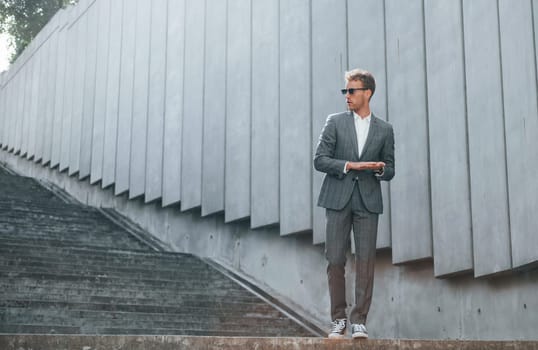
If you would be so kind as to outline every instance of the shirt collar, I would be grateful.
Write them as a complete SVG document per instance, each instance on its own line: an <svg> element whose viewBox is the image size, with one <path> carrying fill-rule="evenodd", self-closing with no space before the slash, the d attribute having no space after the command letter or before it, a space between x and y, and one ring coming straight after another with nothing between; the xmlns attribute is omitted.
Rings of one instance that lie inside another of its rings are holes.
<svg viewBox="0 0 538 350"><path fill-rule="evenodd" d="M367 122L369 123L371 119L371 113L366 117L364 119L360 117L357 113L353 112L354 119L360 121Z"/></svg>

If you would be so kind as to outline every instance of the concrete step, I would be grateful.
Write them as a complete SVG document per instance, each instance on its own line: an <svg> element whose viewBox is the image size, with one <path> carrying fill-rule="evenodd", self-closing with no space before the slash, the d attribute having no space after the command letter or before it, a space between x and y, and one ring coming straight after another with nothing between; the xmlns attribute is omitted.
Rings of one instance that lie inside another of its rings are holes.
<svg viewBox="0 0 538 350"><path fill-rule="evenodd" d="M124 249L128 249L134 251L144 251L148 252L152 251L151 249L127 233L119 231L109 231L109 235L103 232L97 233L93 230L89 230L71 229L65 226L60 225L46 228L33 232L27 229L23 229L11 223L6 224L0 223L0 238L7 244L15 244L23 242L27 245L38 246L42 248L50 247L57 248L62 247L73 248L77 247L82 248L97 248L102 247L108 250L112 248L117 250ZM69 234L57 232L62 229L69 230Z"/></svg>
<svg viewBox="0 0 538 350"><path fill-rule="evenodd" d="M200 279L192 281L192 279L184 280L151 279L147 278L128 277L120 278L109 278L104 271L102 275L96 276L86 276L75 274L67 274L59 275L54 272L47 273L17 272L9 272L7 273L0 271L0 279L9 279L14 283L19 283L16 281L25 279L57 281L61 282L78 283L85 283L92 284L96 286L100 285L105 288L114 287L121 287L133 290L140 288L170 288L176 290L194 290L199 289L222 288L231 289L236 288L236 284L229 280L216 277L211 280L204 280Z"/></svg>
<svg viewBox="0 0 538 350"><path fill-rule="evenodd" d="M14 229L10 229L9 236L5 234L0 235L4 244L16 243L20 243L21 239L25 240L26 244L44 247L48 246L53 247L69 247L67 248L80 247L93 248L100 247L108 249L113 246L116 249L128 249L136 251L152 251L142 243L137 241L126 233L121 239L114 239L113 232L110 236L102 235L102 236L91 234L85 236L85 231L78 232L77 237L71 229L72 239L67 234L62 238L54 237L54 233L49 230L44 230L33 235L22 234L17 236L18 229L14 225ZM58 227L52 230L61 229ZM0 228L4 227L0 223ZM13 236L18 238L11 238Z"/></svg>
<svg viewBox="0 0 538 350"><path fill-rule="evenodd" d="M267 336L291 334L296 335L300 334L301 330L291 324L289 319L285 318L237 317L197 314L191 317L174 318L173 315L169 316L157 314L111 313L106 314L93 311L93 314L86 312L76 312L51 315L47 313L33 315L31 321L18 315L8 314L0 325L0 332L6 332L10 328L22 326L42 326L46 326L50 328L41 328L41 331L48 330L44 333L51 333L56 327L78 327L77 334L111 334L101 331L105 329L123 329L122 334L139 334L136 329L155 330L150 334L160 334L156 331L168 330L163 334L193 334L184 330L193 330L199 333L208 329L216 334L233 332L234 335L245 335ZM257 329L253 329L252 324L256 324Z"/></svg>
<svg viewBox="0 0 538 350"><path fill-rule="evenodd" d="M173 304L180 300L188 299L210 298L249 302L260 299L244 289L211 289L191 290L161 289L157 290L153 288L144 289L140 288L132 289L128 289L121 287L108 286L107 288L90 284L51 283L48 281L39 285L33 285L18 283L16 284L9 280L5 283L0 283L0 289L3 295L7 299L14 299L15 296L27 299L33 295L44 295L51 296L52 300L61 300L59 296L68 297L82 295L88 296L93 301L102 301L107 298L138 300L142 303L146 303L150 300L157 300L164 304L169 301Z"/></svg>
<svg viewBox="0 0 538 350"><path fill-rule="evenodd" d="M189 315L193 313L227 315L234 313L245 315L250 314L265 314L269 317L276 317L279 315L278 311L267 304L263 303L226 303L220 302L208 299L183 305L179 303L172 305L165 305L161 304L153 305L144 305L131 303L121 304L78 302L69 300L63 301L26 300L19 298L14 300L6 299L0 301L0 307L5 308L20 308L21 312L25 309L38 309L90 311L118 312L151 313L185 315Z"/></svg>
<svg viewBox="0 0 538 350"><path fill-rule="evenodd" d="M142 296L137 295L132 296L136 291L132 290L123 292L117 291L115 296L109 295L95 295L95 291L91 289L65 289L63 290L59 289L52 289L45 294L46 290L42 290L39 301L60 301L114 304L159 305L195 305L202 304L202 300L210 298L214 303L229 303L234 304L239 303L246 304L251 303L256 304L260 302L254 295L225 293L220 294L207 292L206 293L187 291L168 290L168 293L145 293L148 295ZM3 290L2 295L5 300L28 300L34 298L40 291L34 288L15 288L3 286ZM111 294L109 290L106 294Z"/></svg>
<svg viewBox="0 0 538 350"><path fill-rule="evenodd" d="M31 325L50 325L64 327L80 327L79 334L99 334L97 330L105 328L144 329L186 329L220 331L232 331L236 333L242 332L242 335L248 335L248 332L254 332L262 337L268 330L271 334L284 333L296 335L300 334L300 330L293 326L288 318L272 318L268 319L259 317L236 317L198 314L194 317L185 316L181 318L157 314L111 313L105 314L96 312L92 314L79 312L68 314L51 315L47 313L33 315L31 320L22 316L8 314L2 325L6 326ZM252 324L256 324L260 331L253 330ZM84 318L79 316L83 314Z"/></svg>
<svg viewBox="0 0 538 350"><path fill-rule="evenodd" d="M198 259L189 254L170 252L158 252L148 249L141 250L125 249L114 247L87 246L79 247L61 247L61 256L58 255L59 247L38 245L27 239L10 238L0 237L3 244L0 247L1 254L21 254L25 256L39 257L44 259L65 258L114 261L125 263L133 262L140 263L151 263L158 261L159 263L167 261L174 264L183 263L186 261L181 259Z"/></svg>
<svg viewBox="0 0 538 350"><path fill-rule="evenodd" d="M138 251L107 247L64 247L44 246L34 244L27 239L26 240L2 239L0 235L0 239L3 243L0 247L0 255L18 262L22 258L45 263L61 263L66 261L80 265L93 264L106 264L106 266L124 266L127 264L147 266L153 267L157 265L166 269L176 270L179 265L183 266L190 265L189 268L197 268L201 270L214 270L210 267L201 263L200 259L188 254L174 253L162 253L148 250ZM61 254L57 253L61 250Z"/></svg>
<svg viewBox="0 0 538 350"><path fill-rule="evenodd" d="M22 324L24 325L12 325L0 326L0 335L3 334L66 334L92 335L114 336L119 334L143 336L152 335L181 335L204 336L239 337L279 337L302 336L292 334L292 330L278 330L273 332L259 328L260 330L252 330L253 327L248 328L238 331L226 329L209 330L205 329L186 328L182 329L166 328L148 328L102 327L94 328L91 332L87 332L86 328L76 327L70 327L54 325L48 326ZM42 349L41 347L35 347L31 350ZM72 349L71 347L67 348L53 348L56 349ZM102 348L105 349L117 349L115 348Z"/></svg>
<svg viewBox="0 0 538 350"><path fill-rule="evenodd" d="M149 280L164 281L193 280L193 282L201 280L214 281L223 278L212 271L200 270L196 269L187 271L180 269L175 271L169 270L159 270L152 273L151 266L145 269L135 267L131 268L127 267L122 268L120 267L106 269L106 273L99 265L76 266L72 266L65 264L48 264L30 263L26 261L16 262L6 262L11 265L5 265L0 261L0 274L14 277L29 273L34 274L41 274L45 275L52 271L58 276L69 276L78 275L81 279L92 278L101 278L106 276L109 279L116 279L120 281L134 280Z"/></svg>
<svg viewBox="0 0 538 350"><path fill-rule="evenodd" d="M353 340L349 339L337 340L331 340L324 338L305 338L287 337L275 338L200 336L167 336L161 335L149 336L106 336L58 335L18 335L6 334L0 336L0 348L4 350L32 350L36 349L45 350L70 349L101 350L113 349L118 350L235 350L297 350L304 349L327 350L351 350L355 349L368 350L409 350L413 349L440 350L537 350L538 346L538 341L469 341L447 340L402 340L398 339L390 340Z"/></svg>
<svg viewBox="0 0 538 350"><path fill-rule="evenodd" d="M47 322L51 324L68 321L68 324L76 324L90 320L99 322L111 322L120 323L125 321L146 323L151 322L166 322L177 323L202 322L214 324L219 322L239 324L244 326L257 322L263 322L267 325L276 326L279 324L289 325L289 319L285 318L278 314L269 314L256 312L242 313L240 318L237 314L220 312L207 314L195 313L185 313L182 318L177 318L177 314L171 313L128 312L122 311L107 312L98 310L69 310L47 309L31 309L26 315L22 315L19 308L4 307L6 308L0 308L0 318L3 324L21 324L30 320L43 323ZM26 316L32 316L28 319Z"/></svg>
<svg viewBox="0 0 538 350"><path fill-rule="evenodd" d="M88 295L94 297L104 297L145 298L151 299L168 298L174 303L177 298L184 296L188 299L192 294L201 298L223 298L227 296L231 298L245 297L250 297L252 294L236 284L218 281L211 284L191 284L187 283L181 284L163 284L163 288L156 288L152 285L147 285L143 283L111 283L84 281L73 283L70 281L62 281L42 280L13 277L2 279L0 286L0 290L5 291L1 295L6 297L12 294L23 296L32 293L37 293L33 295L43 296L48 290L52 294L60 294L63 290L63 295L67 296L72 295ZM160 303L166 303L164 300Z"/></svg>
<svg viewBox="0 0 538 350"><path fill-rule="evenodd" d="M198 260L177 259L173 261L154 259L143 264L137 265L136 261L142 259L129 258L128 256L123 259L102 259L102 257L95 258L75 255L58 257L25 256L18 252L16 254L10 253L6 253L0 257L0 268L9 269L16 269L23 272L27 269L44 269L52 267L61 271L81 270L87 273L96 272L102 272L102 268L106 267L108 272L112 274L121 273L131 273L136 274L151 273L156 266L160 268L158 272L163 275L168 275L172 278L177 275L183 278L185 273L190 274L202 275L209 274L218 274L218 272L212 269ZM177 268L181 265L182 269Z"/></svg>

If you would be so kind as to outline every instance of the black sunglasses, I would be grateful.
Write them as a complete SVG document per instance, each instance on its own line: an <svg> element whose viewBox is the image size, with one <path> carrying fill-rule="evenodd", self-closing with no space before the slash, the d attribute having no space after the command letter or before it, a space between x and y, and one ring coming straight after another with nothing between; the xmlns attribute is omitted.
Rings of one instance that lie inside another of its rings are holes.
<svg viewBox="0 0 538 350"><path fill-rule="evenodd" d="M342 95L346 95L348 92L351 95L353 95L355 91L362 90L360 91L369 90L369 88L363 87L359 88L357 88L341 89L341 91Z"/></svg>

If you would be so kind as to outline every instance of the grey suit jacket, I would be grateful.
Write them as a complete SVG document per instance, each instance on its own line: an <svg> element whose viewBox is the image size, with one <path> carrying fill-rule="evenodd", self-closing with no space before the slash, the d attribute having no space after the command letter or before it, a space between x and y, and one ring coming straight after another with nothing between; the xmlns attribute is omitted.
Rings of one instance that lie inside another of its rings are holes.
<svg viewBox="0 0 538 350"><path fill-rule="evenodd" d="M314 158L314 166L316 170L326 173L319 195L318 206L336 210L342 209L348 202L353 192L354 184L358 184L360 194L367 209L373 213L383 213L383 205L380 182L382 180L389 181L395 176L394 159L394 135L392 125L372 115L368 135L361 155L359 155L353 113L349 111L328 116L326 123L321 133ZM386 164L382 176L378 176L371 170L343 172L346 161L382 161Z"/></svg>

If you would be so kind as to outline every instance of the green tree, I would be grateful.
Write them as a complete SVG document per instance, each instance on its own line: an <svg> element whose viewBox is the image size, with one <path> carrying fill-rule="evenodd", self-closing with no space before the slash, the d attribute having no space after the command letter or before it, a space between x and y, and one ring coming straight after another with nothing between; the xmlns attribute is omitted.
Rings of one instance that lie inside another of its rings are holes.
<svg viewBox="0 0 538 350"><path fill-rule="evenodd" d="M11 40L10 45L15 49L10 59L11 63L22 53L24 49L58 10L76 1L70 0L0 0L0 32L8 34Z"/></svg>

